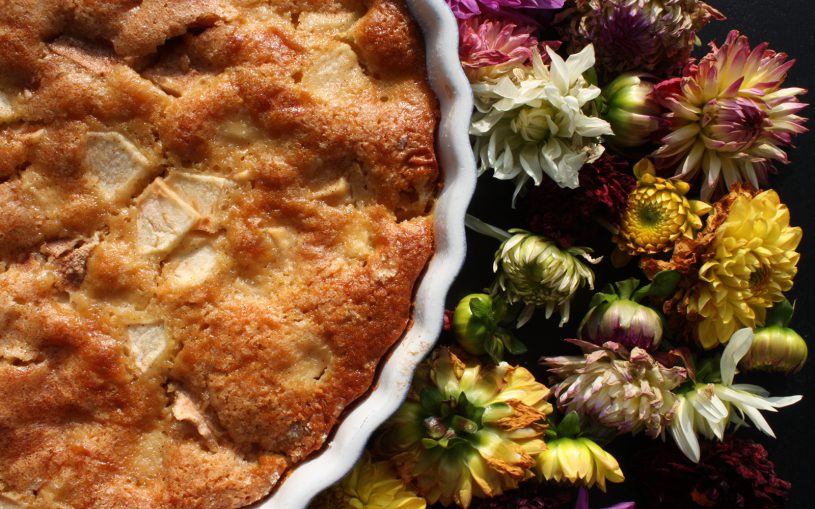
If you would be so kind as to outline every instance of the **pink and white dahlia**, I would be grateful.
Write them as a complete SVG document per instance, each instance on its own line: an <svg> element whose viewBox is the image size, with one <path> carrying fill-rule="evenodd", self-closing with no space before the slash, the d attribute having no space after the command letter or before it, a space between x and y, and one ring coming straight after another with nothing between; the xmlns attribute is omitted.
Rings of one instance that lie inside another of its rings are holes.
<svg viewBox="0 0 815 509"><path fill-rule="evenodd" d="M532 59L533 49L539 46L538 40L533 34L537 28L529 25L520 25L511 21L478 16L459 21L459 32L460 36L459 49L460 60L470 80L474 82L488 80L494 80L511 71L513 67L527 63Z"/></svg>
<svg viewBox="0 0 815 509"><path fill-rule="evenodd" d="M695 66L690 66L683 77L661 83L657 87L656 96L669 111L666 115L670 133L663 137L661 146L654 155L660 168L674 170L677 177L690 180L701 171L704 175L702 198L709 199L723 182L728 189L739 183L749 183L755 187L765 183L773 161L788 162L786 153L779 147L791 145L792 136L808 131L804 126L805 119L797 115L806 105L796 98L807 91L800 88L781 88L795 60L788 60L786 54L770 50L765 42L751 50L746 37L733 30L721 47L711 44L712 51Z"/></svg>

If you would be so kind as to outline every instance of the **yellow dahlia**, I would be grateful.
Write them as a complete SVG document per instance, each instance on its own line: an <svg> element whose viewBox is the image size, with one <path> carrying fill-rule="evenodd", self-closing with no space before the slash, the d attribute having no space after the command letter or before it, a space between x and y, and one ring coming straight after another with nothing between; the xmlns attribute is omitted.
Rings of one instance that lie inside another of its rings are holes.
<svg viewBox="0 0 815 509"><path fill-rule="evenodd" d="M553 408L547 401L549 389L537 382L528 370L503 363L487 366L466 359L446 348L440 348L419 368L406 402L384 426L377 442L378 449L389 457L403 478L412 481L429 503L455 504L467 508L473 497L487 498L496 496L534 475L535 456L545 449L543 438L546 427L546 418Z"/></svg>
<svg viewBox="0 0 815 509"><path fill-rule="evenodd" d="M694 232L702 228L702 221L700 217L708 212L710 208L705 202L687 199L686 195L691 187L685 182L656 177L653 163L646 158L635 165L634 172L638 179L637 188L628 196L628 205L621 217L617 233L614 238L619 251L629 256L651 255L670 251L679 238L694 238Z"/></svg>
<svg viewBox="0 0 815 509"><path fill-rule="evenodd" d="M780 200L776 192L771 190L757 193L739 187L724 199L731 203L726 218L716 230L712 241L702 256L704 262L698 271L698 282L690 290L685 298L687 315L700 319L696 335L705 348L712 348L727 341L737 329L744 327L754 328L764 323L767 310L784 299L783 294L792 287L800 255L796 250L802 237L801 227L791 227L789 210Z"/></svg>
<svg viewBox="0 0 815 509"><path fill-rule="evenodd" d="M607 480L614 483L622 482L625 478L617 460L610 454L593 441L585 437L577 438L570 438L562 437L547 443L547 449L538 456L536 471L541 478L547 481L564 482L592 487L596 484L605 492Z"/></svg>
<svg viewBox="0 0 815 509"><path fill-rule="evenodd" d="M324 492L310 505L310 509L426 509L426 501L420 497L400 479L386 461L373 462L367 451L350 473L338 483Z"/></svg>

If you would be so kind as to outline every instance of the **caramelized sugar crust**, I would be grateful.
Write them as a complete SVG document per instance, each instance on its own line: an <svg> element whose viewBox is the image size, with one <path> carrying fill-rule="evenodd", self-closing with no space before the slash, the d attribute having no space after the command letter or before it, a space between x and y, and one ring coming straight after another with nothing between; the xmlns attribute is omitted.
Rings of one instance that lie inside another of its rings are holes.
<svg viewBox="0 0 815 509"><path fill-rule="evenodd" d="M438 106L426 83L421 37L401 0L13 0L0 11L0 508L240 508L267 495L287 470L321 447L344 409L371 386L377 363L408 326L413 287L433 250L431 212L438 177L433 145Z"/></svg>

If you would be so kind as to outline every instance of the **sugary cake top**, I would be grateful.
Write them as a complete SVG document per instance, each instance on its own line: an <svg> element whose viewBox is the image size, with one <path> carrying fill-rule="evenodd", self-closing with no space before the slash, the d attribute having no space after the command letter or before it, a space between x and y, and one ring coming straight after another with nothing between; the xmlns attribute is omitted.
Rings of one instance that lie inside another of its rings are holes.
<svg viewBox="0 0 815 509"><path fill-rule="evenodd" d="M266 496L287 470L321 447L346 407L370 388L378 362L404 331L410 318L413 287L433 250L432 207L439 180L433 146L438 106L425 81L423 41L401 0L231 0L15 0L0 11L0 508L239 508Z"/></svg>

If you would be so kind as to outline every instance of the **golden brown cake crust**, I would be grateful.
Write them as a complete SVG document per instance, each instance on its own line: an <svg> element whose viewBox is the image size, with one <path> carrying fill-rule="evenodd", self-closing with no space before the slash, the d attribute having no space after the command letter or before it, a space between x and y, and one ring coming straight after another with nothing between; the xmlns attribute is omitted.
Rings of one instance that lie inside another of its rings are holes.
<svg viewBox="0 0 815 509"><path fill-rule="evenodd" d="M368 390L380 359L405 331L410 316L413 287L433 251L432 207L439 180L433 145L439 108L425 80L422 37L401 0L18 0L0 5L0 508L239 508L265 497L291 467L322 447L344 409Z"/></svg>

